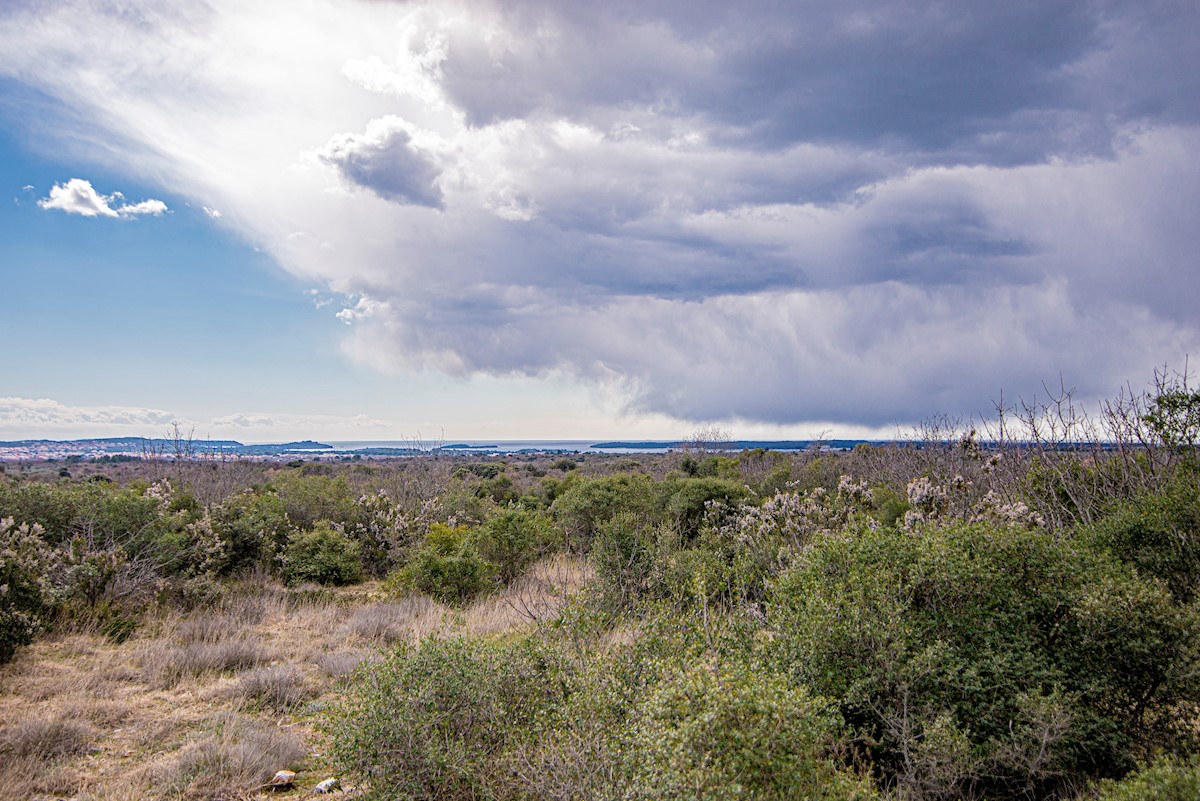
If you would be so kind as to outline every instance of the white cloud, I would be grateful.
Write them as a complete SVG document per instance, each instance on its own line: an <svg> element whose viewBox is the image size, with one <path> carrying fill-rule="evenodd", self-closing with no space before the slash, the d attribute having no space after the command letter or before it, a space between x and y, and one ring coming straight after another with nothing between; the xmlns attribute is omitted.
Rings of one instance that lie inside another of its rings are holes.
<svg viewBox="0 0 1200 801"><path fill-rule="evenodd" d="M656 2L628 6L489 2L340 3L316 0L299 13L285 1L145 2L112 13L102 3L0 12L0 72L33 83L87 123L58 132L76 149L123 167L226 211L240 233L301 280L339 298L347 355L380 371L432 369L467 376L570 376L596 387L620 387L628 407L680 417L781 423L815 419L871 425L938 412L976 412L998 393L1033 392L1061 373L1097 396L1198 348L1195 208L1200 205L1200 108L1194 99L1200 57L1178 31L1196 30L1200 11L1183 3L1151 19L1136 3L1027 4L1003 14L986 1L909 14L882 2L742 5ZM107 217L131 208L76 179L51 191L43 206Z"/></svg>
<svg viewBox="0 0 1200 801"><path fill-rule="evenodd" d="M163 437L177 421L182 431L192 431L196 439L227 438L254 441L275 441L311 437L353 438L359 436L386 439L400 436L404 429L396 422L364 414L342 415L254 412L225 414L206 419L192 419L161 409L122 406L75 406L44 398L0 397L0 439L22 439L32 437L65 439L122 436Z"/></svg>
<svg viewBox="0 0 1200 801"><path fill-rule="evenodd" d="M88 180L73 178L62 184L56 183L51 189L48 197L38 201L38 205L43 209L58 210L87 217L128 217L144 215L160 216L168 211L166 204L160 200L150 199L133 204L123 203L114 206L115 202L122 201L124 196L118 191L106 196L97 192Z"/></svg>
<svg viewBox="0 0 1200 801"><path fill-rule="evenodd" d="M216 220L222 218L222 213L217 209L207 206L202 206L204 213L212 219Z"/></svg>
<svg viewBox="0 0 1200 801"><path fill-rule="evenodd" d="M159 409L119 406L69 406L50 399L33 399L17 397L0 397L0 431L10 436L28 437L31 432L43 432L45 436L71 437L78 436L92 436L96 430L109 430L115 435L128 434L144 436L160 436L162 429L179 419L175 414Z"/></svg>

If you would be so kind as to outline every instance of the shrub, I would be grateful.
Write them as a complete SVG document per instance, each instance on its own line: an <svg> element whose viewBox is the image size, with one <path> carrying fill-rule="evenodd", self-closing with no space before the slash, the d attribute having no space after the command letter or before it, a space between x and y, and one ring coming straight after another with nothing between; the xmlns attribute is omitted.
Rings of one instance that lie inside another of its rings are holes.
<svg viewBox="0 0 1200 801"><path fill-rule="evenodd" d="M1172 757L1166 757L1118 782L1110 780L1101 783L1097 801L1194 801L1200 797L1200 760L1194 757L1186 763Z"/></svg>
<svg viewBox="0 0 1200 801"><path fill-rule="evenodd" d="M741 797L757 799L826 799L842 801L875 797L870 782L844 773L830 757L841 724L829 703L789 684L783 677L765 674L748 665L697 662L669 671L664 679L646 691L634 714L625 754L631 763L629 799L724 799Z"/></svg>
<svg viewBox="0 0 1200 801"><path fill-rule="evenodd" d="M1200 485L1192 469L1183 468L1159 490L1119 504L1085 534L1093 544L1110 552L1117 558L1134 566L1145 575L1159 577L1166 581L1175 599L1182 604L1195 598L1200 587Z"/></svg>
<svg viewBox="0 0 1200 801"><path fill-rule="evenodd" d="M568 550L585 551L590 548L592 537L597 527L621 513L627 513L646 519L652 519L656 508L655 485L650 477L638 474L610 476L598 479L580 479L553 501L552 513L566 533Z"/></svg>
<svg viewBox="0 0 1200 801"><path fill-rule="evenodd" d="M513 507L496 514L474 531L473 538L480 555L494 566L495 574L501 583L506 585L521 574L534 562L560 549L563 543L563 534L545 514Z"/></svg>
<svg viewBox="0 0 1200 801"><path fill-rule="evenodd" d="M563 692L551 655L526 642L504 646L468 639L430 639L415 647L404 647L354 678L343 707L330 723L335 758L348 769L369 780L374 797L384 799L434 798L439 799L472 799L493 797L500 786L511 781L511 774L504 769L504 751L515 746L562 701Z"/></svg>
<svg viewBox="0 0 1200 801"><path fill-rule="evenodd" d="M238 677L235 693L239 696L258 706L282 713L292 710L313 697L313 692L306 686L301 670L292 664L251 669Z"/></svg>
<svg viewBox="0 0 1200 801"><path fill-rule="evenodd" d="M224 545L223 558L216 571L226 575L258 565L269 565L284 547L290 526L284 501L277 494L246 491L226 499L212 510L212 527Z"/></svg>
<svg viewBox="0 0 1200 801"><path fill-rule="evenodd" d="M593 537L591 554L597 583L606 609L615 612L629 609L646 594L655 565L655 535L634 515L625 511L598 525Z"/></svg>
<svg viewBox="0 0 1200 801"><path fill-rule="evenodd" d="M1190 724L1187 711L1200 695L1190 677L1197 668L1198 610L1175 606L1164 586L1073 542L1058 540L1046 532L958 523L903 533L885 529L827 533L816 538L800 563L781 577L772 600L773 648L800 683L839 702L843 716L871 746L870 758L902 793L934 798L978 791L990 798L1049 795L1073 783L1124 772L1152 749L1179 747Z"/></svg>
<svg viewBox="0 0 1200 801"><path fill-rule="evenodd" d="M358 545L326 521L319 521L312 530L296 532L290 538L284 554L284 574L289 583L315 582L321 584L344 585L356 583L362 580L362 571L358 555Z"/></svg>
<svg viewBox="0 0 1200 801"><path fill-rule="evenodd" d="M463 526L453 527L442 524L432 524L425 539L405 566L397 574L397 583L429 595L445 603L460 604L489 588L492 576L492 567L479 553L473 542L471 529Z"/></svg>
<svg viewBox="0 0 1200 801"><path fill-rule="evenodd" d="M734 506L748 495L746 487L739 482L716 478L692 478L663 484L664 499L662 505L666 520L678 530L681 540L686 542L695 538L712 504L728 508Z"/></svg>
<svg viewBox="0 0 1200 801"><path fill-rule="evenodd" d="M43 627L50 609L50 586L47 575L54 557L43 540L41 525L18 524L10 517L0 519L0 664L10 660L19 646L28 644Z"/></svg>

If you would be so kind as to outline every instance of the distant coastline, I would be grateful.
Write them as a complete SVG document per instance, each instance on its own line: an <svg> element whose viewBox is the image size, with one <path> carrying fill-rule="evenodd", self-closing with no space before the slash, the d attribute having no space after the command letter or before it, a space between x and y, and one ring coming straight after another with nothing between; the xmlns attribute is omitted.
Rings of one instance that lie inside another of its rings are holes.
<svg viewBox="0 0 1200 801"><path fill-rule="evenodd" d="M470 441L430 444L401 440L320 442L311 440L271 443L246 444L235 440L177 440L168 438L111 437L67 440L35 439L0 441L0 461L67 459L131 460L136 459L261 459L398 458L440 453L463 455L510 455L544 453L655 453L688 448L692 444L684 440L509 440ZM849 450L867 440L738 440L707 445L707 449L715 451L768 450L792 451L819 448L825 450Z"/></svg>

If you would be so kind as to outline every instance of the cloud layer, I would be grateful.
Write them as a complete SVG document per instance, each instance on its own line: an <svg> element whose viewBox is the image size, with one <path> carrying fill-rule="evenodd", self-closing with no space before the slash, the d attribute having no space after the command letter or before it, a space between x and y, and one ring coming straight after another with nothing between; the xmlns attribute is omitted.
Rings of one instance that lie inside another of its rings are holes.
<svg viewBox="0 0 1200 801"><path fill-rule="evenodd" d="M58 136L74 150L132 168L207 207L293 274L343 298L347 356L383 371L434 369L458 375L569 375L623 392L631 409L684 418L877 425L946 413L985 412L999 393L1026 394L1063 375L1086 395L1102 395L1198 348L1200 160L1200 6L1185 2L843 3L702 3L309 2L130 2L121 7L83 1L15 6L0 14L0 71L53 97ZM152 202L120 207L77 179L53 190L42 206L110 217Z"/></svg>

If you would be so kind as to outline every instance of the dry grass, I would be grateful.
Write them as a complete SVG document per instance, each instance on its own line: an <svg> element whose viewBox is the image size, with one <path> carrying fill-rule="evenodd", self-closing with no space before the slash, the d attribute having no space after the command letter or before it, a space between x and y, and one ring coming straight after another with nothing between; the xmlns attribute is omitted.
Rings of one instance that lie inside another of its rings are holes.
<svg viewBox="0 0 1200 801"><path fill-rule="evenodd" d="M258 643L243 639L230 639L216 642L194 642L184 645L156 642L147 647L141 659L145 680L153 687L159 689L172 689L186 679L199 677L205 673L229 671L250 668L269 661L267 653Z"/></svg>
<svg viewBox="0 0 1200 801"><path fill-rule="evenodd" d="M339 680L396 643L440 633L490 634L527 628L548 619L588 577L582 561L560 556L541 562L508 590L456 612L422 596L381 601L378 583L341 590L297 591L270 584L237 588L213 606L183 614L165 614L145 622L131 639L119 645L92 633L43 638L0 669L0 784L7 798L35 799L74 798L84 801L272 797L257 790L275 771L306 765L297 780L302 791L330 775L316 727L321 709L335 698Z"/></svg>
<svg viewBox="0 0 1200 801"><path fill-rule="evenodd" d="M92 726L84 721L57 716L49 719L35 718L23 720L0 728L0 755L7 757L31 757L45 761L49 761L88 752L96 734Z"/></svg>
<svg viewBox="0 0 1200 801"><path fill-rule="evenodd" d="M149 772L152 785L185 799L215 799L244 797L254 791L264 789L273 775L280 769L296 770L302 767L308 750L298 737L289 731L253 719L237 716L222 716L205 723L215 731L201 735L183 747L173 759Z"/></svg>
<svg viewBox="0 0 1200 801"><path fill-rule="evenodd" d="M374 603L354 611L341 627L339 633L366 643L389 645L399 641L431 633L441 627L448 611L446 607L426 596L415 595L403 598L397 601Z"/></svg>
<svg viewBox="0 0 1200 801"><path fill-rule="evenodd" d="M291 711L313 698L315 693L305 682L303 671L295 665L290 664L253 669L238 676L231 695L241 699L258 708L283 713Z"/></svg>
<svg viewBox="0 0 1200 801"><path fill-rule="evenodd" d="M360 650L338 650L318 653L313 657L313 661L324 674L336 680L342 679L353 673L360 665L372 659L371 652Z"/></svg>

